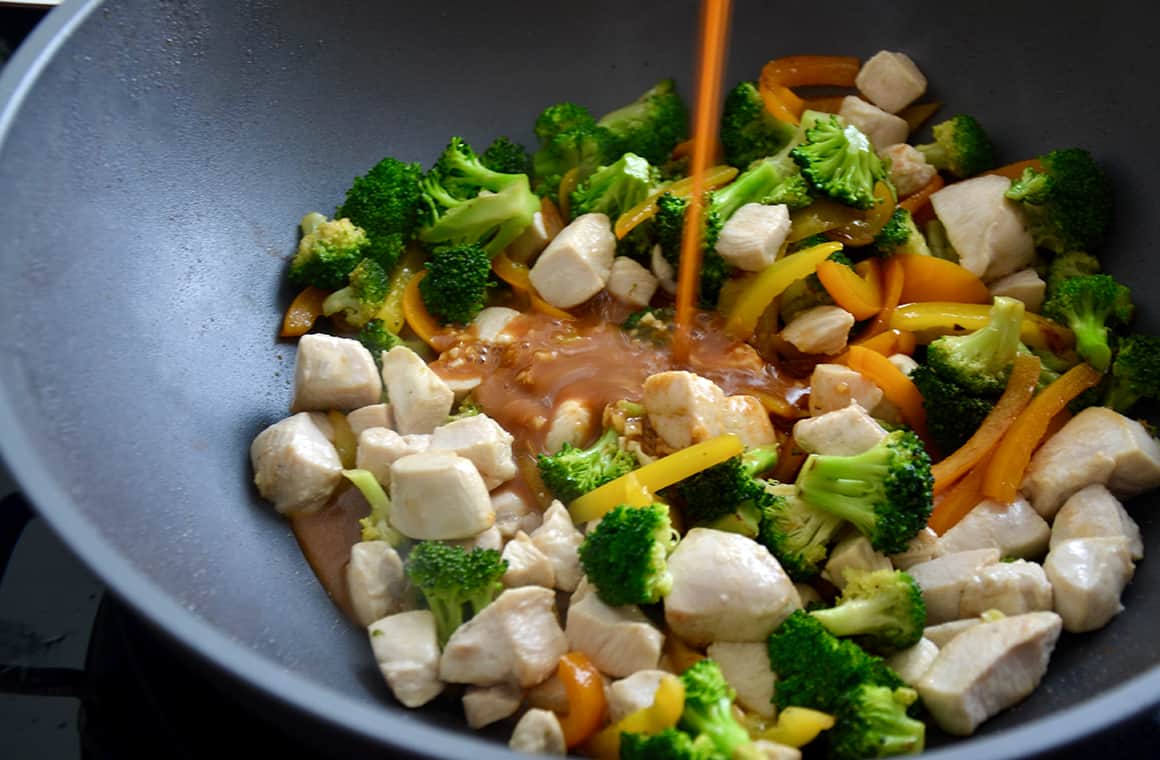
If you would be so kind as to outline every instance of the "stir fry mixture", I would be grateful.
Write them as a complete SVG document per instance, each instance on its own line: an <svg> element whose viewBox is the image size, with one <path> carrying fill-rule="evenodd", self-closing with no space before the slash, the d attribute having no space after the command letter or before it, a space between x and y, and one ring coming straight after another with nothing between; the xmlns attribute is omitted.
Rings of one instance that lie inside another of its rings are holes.
<svg viewBox="0 0 1160 760"><path fill-rule="evenodd" d="M604 758L796 758L811 741L836 760L921 752L928 724L960 737L1030 694L1044 676L1061 630L1079 635L1112 623L1143 550L1138 527L1120 501L1160 485L1160 447L1150 426L1131 417L1138 401L1160 396L1160 340L1132 332L1132 296L1097 259L1112 214L1109 180L1088 151L1066 148L1005 166L981 123L965 114L935 122L931 142L912 139L940 105L921 101L927 80L907 55L883 50L868 60L813 55L773 60L724 99L718 163L707 173L699 296L690 357L674 357L672 304L689 192L686 106L669 80L600 119L576 103L550 105L535 120L535 153L501 136L480 154L456 136L429 169L387 157L355 180L333 218L309 213L287 276L303 289L286 312L282 335L298 338L292 415L259 433L250 450L258 491L292 521L305 553L336 602L368 633L370 650L396 700L409 708L456 699L473 729L508 720L513 749ZM806 100L792 86L848 87L853 95Z"/></svg>

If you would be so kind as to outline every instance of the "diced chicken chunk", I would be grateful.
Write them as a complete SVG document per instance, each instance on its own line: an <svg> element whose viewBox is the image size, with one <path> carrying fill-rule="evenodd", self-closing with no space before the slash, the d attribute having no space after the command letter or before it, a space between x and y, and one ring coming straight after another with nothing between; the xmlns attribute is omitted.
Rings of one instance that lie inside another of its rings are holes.
<svg viewBox="0 0 1160 760"><path fill-rule="evenodd" d="M946 555L910 567L908 571L921 588L927 611L927 620L929 625L958 619L963 616L959 614L963 592L974 576L980 569L999 561L1000 555L998 549L988 548Z"/></svg>
<svg viewBox="0 0 1160 760"><path fill-rule="evenodd" d="M397 431L402 434L427 434L443 423L449 415L454 401L454 394L450 387L413 351L403 346L397 346L383 355L382 377L395 418Z"/></svg>
<svg viewBox="0 0 1160 760"><path fill-rule="evenodd" d="M570 514L560 501L554 500L544 512L541 526L530 534L530 540L552 563L555 580L555 588L564 591L575 591L583 574L580 564L578 549L583 540L583 536L573 523Z"/></svg>
<svg viewBox="0 0 1160 760"><path fill-rule="evenodd" d="M707 651L708 657L717 662L728 684L735 690L737 702L745 709L765 718L775 718L776 710L773 701L776 676L771 669L766 642L730 642L720 641L710 645Z"/></svg>
<svg viewBox="0 0 1160 760"><path fill-rule="evenodd" d="M607 285L608 292L615 298L634 307L641 308L649 304L658 287L658 278L649 270L629 257L621 256L614 259Z"/></svg>
<svg viewBox="0 0 1160 760"><path fill-rule="evenodd" d="M496 526L505 540L510 539L520 530L529 534L539 527L542 521L542 515L532 502L529 495L509 484L496 489L490 494L493 509L496 515Z"/></svg>
<svg viewBox="0 0 1160 760"><path fill-rule="evenodd" d="M668 567L673 579L672 589L665 600L665 618L674 633L692 645L702 645L717 641L762 641L787 617L801 605L795 588L778 563L764 547L741 535L702 528L694 528L688 532L669 558Z"/></svg>
<svg viewBox="0 0 1160 760"><path fill-rule="evenodd" d="M552 562L531 540L527 534L521 530L516 533L513 539L504 546L502 557L508 564L503 579L504 585L510 588L522 586L540 586L546 588L555 588L555 574Z"/></svg>
<svg viewBox="0 0 1160 760"><path fill-rule="evenodd" d="M840 590L844 589L847 583L845 573L849 570L868 572L879 570L891 570L893 567L890 559L883 554L873 549L868 538L860 532L848 532L833 548L822 571L822 577Z"/></svg>
<svg viewBox="0 0 1160 760"><path fill-rule="evenodd" d="M1035 247L1020 210L1004 195L1010 185L1010 179L995 175L985 175L948 185L931 196L931 204L939 220L945 228L948 239L960 257L959 264L986 282L992 282L1028 266L1034 261Z"/></svg>
<svg viewBox="0 0 1160 760"><path fill-rule="evenodd" d="M390 469L394 462L404 457L425 452L430 448L431 435L401 435L393 430L383 427L373 427L362 431L358 436L358 442L356 454L356 467L370 471L383 486L390 486Z"/></svg>
<svg viewBox="0 0 1160 760"><path fill-rule="evenodd" d="M412 608L414 604L414 596L409 586L403 563L397 552L385 541L367 541L356 543L351 549L350 559L346 569L347 586L353 611L360 625L367 626L379 619Z"/></svg>
<svg viewBox="0 0 1160 760"><path fill-rule="evenodd" d="M909 543L905 551L889 556L895 568L905 570L913 566L936 558L946 553L937 534L931 528L923 528Z"/></svg>
<svg viewBox="0 0 1160 760"><path fill-rule="evenodd" d="M351 410L381 401L382 383L372 355L359 341L310 332L299 339L296 358L294 399L292 405L292 411L304 411Z"/></svg>
<svg viewBox="0 0 1160 760"><path fill-rule="evenodd" d="M721 230L716 247L717 252L731 265L745 271L756 272L766 268L776 260L789 232L790 222L788 207L784 204L774 205L764 205L757 203L750 203L742 206L730 217Z"/></svg>
<svg viewBox="0 0 1160 760"><path fill-rule="evenodd" d="M1002 562L986 566L978 570L963 589L959 611L959 617L977 616L989 610L997 610L1007 615L1015 615L1036 611L1051 610L1053 605L1052 586L1040 565L1020 559L1013 562Z"/></svg>
<svg viewBox="0 0 1160 760"><path fill-rule="evenodd" d="M856 371L840 364L817 364L812 373L810 383L809 410L811 416L819 416L828 412L843 409L853 402L868 410L873 408L883 399L883 392L879 387Z"/></svg>
<svg viewBox="0 0 1160 760"><path fill-rule="evenodd" d="M927 672L939 653L939 647L930 640L924 637L916 644L902 651L896 653L886 658L886 664L899 675L904 682L911 686L915 686Z"/></svg>
<svg viewBox="0 0 1160 760"><path fill-rule="evenodd" d="M493 525L483 531L469 538L453 540L447 540L448 544L460 547L469 552L477 548L488 550L502 551L505 545L505 541L497 526Z"/></svg>
<svg viewBox="0 0 1160 760"><path fill-rule="evenodd" d="M907 139L909 132L909 125L904 119L880 108L856 96L845 96L841 103L839 114L847 123L852 125L865 134L875 149L880 150L892 145L903 142Z"/></svg>
<svg viewBox="0 0 1160 760"><path fill-rule="evenodd" d="M807 583L800 582L794 584L799 596L800 601L803 609L808 608L811 604L818 603L822 603L823 599L816 589Z"/></svg>
<svg viewBox="0 0 1160 760"><path fill-rule="evenodd" d="M1118 498L1124 499L1160 486L1160 445L1140 423L1105 407L1089 407L1078 414L1039 448L1032 459L1021 488L1038 512L1050 521L1065 500L1080 489L1093 484L1103 484Z"/></svg>
<svg viewBox="0 0 1160 760"><path fill-rule="evenodd" d="M726 397L719 411L721 433L730 433L736 435L747 448L769 445L776 442L777 438L768 412L757 398L749 395L735 395Z"/></svg>
<svg viewBox="0 0 1160 760"><path fill-rule="evenodd" d="M594 414L589 404L579 399L567 399L558 403L554 410L544 446L549 453L558 452L565 443L574 446L581 446L589 436L594 422Z"/></svg>
<svg viewBox="0 0 1160 760"><path fill-rule="evenodd" d="M908 355L899 353L888 356L888 361L908 377L919 366L918 362Z"/></svg>
<svg viewBox="0 0 1160 760"><path fill-rule="evenodd" d="M405 536L419 540L439 540L471 538L492 526L496 518L483 479L470 461L449 452L429 452L404 457L392 463L390 497L392 502L391 521L394 527Z"/></svg>
<svg viewBox="0 0 1160 760"><path fill-rule="evenodd" d="M943 551L948 554L991 547L998 549L1002 557L1041 558L1046 551L1051 532L1047 523L1031 506L1026 500L1020 497L1008 505L989 500L982 501L940 538Z"/></svg>
<svg viewBox="0 0 1160 760"><path fill-rule="evenodd" d="M937 175L937 169L926 161L926 157L914 147L904 142L892 145L881 151L882 157L890 162L890 179L901 198L910 195L928 184Z"/></svg>
<svg viewBox="0 0 1160 760"><path fill-rule="evenodd" d="M657 278L660 286L664 291L670 294L675 294L677 285L676 280L676 268L663 257L663 248L657 243L650 251L650 269Z"/></svg>
<svg viewBox="0 0 1160 760"><path fill-rule="evenodd" d="M525 699L529 707L548 710L563 715L569 712L568 696L563 682L556 673L549 678L526 691Z"/></svg>
<svg viewBox="0 0 1160 760"><path fill-rule="evenodd" d="M432 700L442 692L444 685L438 675L440 654L434 617L429 610L417 610L392 615L373 622L368 628L371 645L376 663L395 697L406 707L417 708Z"/></svg>
<svg viewBox="0 0 1160 760"><path fill-rule="evenodd" d="M943 648L917 687L924 704L941 728L951 734L968 736L985 720L1028 696L1042 679L1061 629L1061 618L1053 612L1033 612L975 626L954 638Z"/></svg>
<svg viewBox="0 0 1160 760"><path fill-rule="evenodd" d="M923 638L929 640L941 649L951 640L967 630L984 622L982 618L974 617L926 626L923 633Z"/></svg>
<svg viewBox="0 0 1160 760"><path fill-rule="evenodd" d="M753 742L753 746L760 754L763 760L801 760L802 756L801 750L787 745L763 739L760 739Z"/></svg>
<svg viewBox="0 0 1160 760"><path fill-rule="evenodd" d="M347 420L353 435L357 438L364 430L377 427L384 428L392 428L394 423L389 404L379 403L358 408L347 414Z"/></svg>
<svg viewBox="0 0 1160 760"><path fill-rule="evenodd" d="M272 502L279 513L286 514L313 512L324 506L342 478L342 464L336 449L314 422L310 414L302 412L280 421L263 430L252 442L250 452L255 484L262 497Z"/></svg>
<svg viewBox="0 0 1160 760"><path fill-rule="evenodd" d="M1050 547L1054 548L1065 541L1079 538L1120 537L1127 539L1133 561L1143 559L1143 545L1139 527L1117 499L1102 485L1092 485L1078 491L1065 502L1057 514L1051 528Z"/></svg>
<svg viewBox="0 0 1160 760"><path fill-rule="evenodd" d="M845 349L849 332L855 321L854 315L838 306L826 305L811 308L797 314L781 332L781 337L796 348L806 354L835 355Z"/></svg>
<svg viewBox="0 0 1160 760"><path fill-rule="evenodd" d="M644 382L642 401L650 423L664 442L673 449L681 449L720 434L719 412L725 398L724 392L712 381L687 371L667 371L649 376Z"/></svg>
<svg viewBox="0 0 1160 760"><path fill-rule="evenodd" d="M599 213L581 215L562 230L547 246L536 261L529 273L531 283L542 298L551 305L565 309L579 305L597 294L608 283L615 253L616 241L608 216Z"/></svg>
<svg viewBox="0 0 1160 760"><path fill-rule="evenodd" d="M522 690L512 684L499 684L491 686L471 686L467 688L461 700L468 725L475 730L509 717L519 709L523 697Z"/></svg>
<svg viewBox="0 0 1160 760"><path fill-rule="evenodd" d="M450 422L435 429L431 437L431 450L451 451L471 461L476 467L489 491L512 479L517 472L512 450L513 437L494 420L485 414L477 414Z"/></svg>
<svg viewBox="0 0 1160 760"><path fill-rule="evenodd" d="M511 243L505 251L512 261L525 264L529 262L542 252L556 235L561 231L562 225L556 216L546 217L540 210L533 215L533 221L518 238Z"/></svg>
<svg viewBox="0 0 1160 760"><path fill-rule="evenodd" d="M583 652L601 672L613 677L626 677L639 670L656 668L665 637L636 606L609 607L594 593L586 593L579 601L573 600L567 611L565 630L571 649Z"/></svg>
<svg viewBox="0 0 1160 760"><path fill-rule="evenodd" d="M1033 267L1014 272L995 281L988 287L992 297L1009 297L1022 301L1028 311L1038 313L1042 306L1045 295L1046 284Z"/></svg>
<svg viewBox="0 0 1160 760"><path fill-rule="evenodd" d="M671 675L665 671L657 669L643 669L619 680L614 681L607 687L607 694L610 722L616 723L633 713L651 706L654 702L656 693L662 679Z"/></svg>
<svg viewBox="0 0 1160 760"><path fill-rule="evenodd" d="M1064 626L1069 632L1078 633L1100 629L1124 609L1120 600L1121 593L1134 574L1129 541L1123 537L1071 539L1054 546L1045 561L1044 568L1054 590L1056 612L1062 617Z"/></svg>
<svg viewBox="0 0 1160 760"><path fill-rule="evenodd" d="M555 608L555 592L535 586L504 590L497 599L453 633L444 648L439 667L440 677L446 682L485 685L514 682L524 687L530 687L543 681L555 672L559 659L568 649L568 641L558 623Z"/></svg>
<svg viewBox="0 0 1160 760"><path fill-rule="evenodd" d="M508 327L521 313L517 310L506 307L495 306L482 309L472 321L471 328L480 342L494 344L508 344L513 342L513 337L505 332Z"/></svg>
<svg viewBox="0 0 1160 760"><path fill-rule="evenodd" d="M855 79L855 84L860 93L867 99L879 107L891 113L897 113L920 97L926 90L927 80L912 59L904 53L882 50L863 63Z"/></svg>
<svg viewBox="0 0 1160 760"><path fill-rule="evenodd" d="M544 709L533 708L527 711L518 721L509 740L509 747L515 751L529 754L565 756L567 752L563 730L555 713Z"/></svg>
<svg viewBox="0 0 1160 760"><path fill-rule="evenodd" d="M793 437L798 446L806 452L826 455L849 456L859 454L873 447L886 436L886 431L859 405L855 403L846 407L813 417L800 420L793 427Z"/></svg>

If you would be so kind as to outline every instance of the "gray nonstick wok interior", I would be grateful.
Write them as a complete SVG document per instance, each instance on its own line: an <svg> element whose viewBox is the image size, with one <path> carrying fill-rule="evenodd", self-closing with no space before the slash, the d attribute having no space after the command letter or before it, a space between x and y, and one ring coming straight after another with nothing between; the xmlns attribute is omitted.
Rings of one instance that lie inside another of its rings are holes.
<svg viewBox="0 0 1160 760"><path fill-rule="evenodd" d="M141 2L71 2L53 13L4 73L0 119L0 435L5 459L46 518L108 583L160 627L240 681L356 735L431 755L500 757L504 750L462 729L457 707L409 712L395 706L373 667L364 634L341 618L312 576L287 526L253 491L246 447L258 430L287 412L294 348L273 338L289 293L280 279L303 211L333 209L352 178L386 154L429 163L453 133L479 145L502 133L530 143L533 118L548 103L570 98L602 113L670 74L689 92L696 8L694 3L588 1L555 10L552 3ZM870 54L882 47L907 50L930 76L933 95L990 126L1007 161L1074 144L1090 147L1107 164L1119 187L1117 230L1103 254L1113 272L1135 286L1143 328L1160 332L1154 266L1160 219L1147 202L1158 170L1154 136L1160 108L1146 90L1156 65L1131 24L1132 6L1102 3L1099 13L1069 14L1050 3L954 6L896 2L821 4L738 2L728 81L754 76L769 57L799 53ZM1106 726L1159 701L1160 526L1148 495L1133 506L1150 552L1125 595L1126 612L1100 633L1064 638L1044 684L1030 700L986 725L979 738L936 751L938 757L1009 757L1049 749Z"/></svg>

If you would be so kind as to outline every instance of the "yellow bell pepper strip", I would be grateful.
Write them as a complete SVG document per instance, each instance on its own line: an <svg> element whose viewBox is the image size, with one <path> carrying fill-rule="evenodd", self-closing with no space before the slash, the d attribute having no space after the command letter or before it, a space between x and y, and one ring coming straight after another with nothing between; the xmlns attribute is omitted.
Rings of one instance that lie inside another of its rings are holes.
<svg viewBox="0 0 1160 760"><path fill-rule="evenodd" d="M603 729L589 740L583 748L585 755L602 760L618 760L620 753L620 737L622 733L636 733L652 735L676 726L684 707L684 685L678 676L666 675L660 681L652 704L626 716L618 722Z"/></svg>
<svg viewBox="0 0 1160 760"><path fill-rule="evenodd" d="M882 354L862 346L854 345L847 350L845 363L882 389L884 397L899 409L904 421L925 441L927 440L926 423L926 415L921 394L911 380Z"/></svg>
<svg viewBox="0 0 1160 760"><path fill-rule="evenodd" d="M579 167L573 167L566 172L562 177L558 187L558 192L559 210L563 219L570 219L570 198L571 194L576 188L578 184Z"/></svg>
<svg viewBox="0 0 1160 760"><path fill-rule="evenodd" d="M574 651L561 656L558 665L557 674L564 687L568 703L568 713L558 717L565 739L566 746L570 749L581 744L594 735L606 719L607 706L601 674L582 652Z"/></svg>
<svg viewBox="0 0 1160 760"><path fill-rule="evenodd" d="M929 301L946 301L981 304L990 304L991 295L987 287L978 277L955 262L919 254L895 254L894 258L900 262L903 272L903 285L899 301L905 303Z"/></svg>
<svg viewBox="0 0 1160 760"><path fill-rule="evenodd" d="M416 244L408 244L403 255L397 264L390 277L387 297L376 315L391 332L398 334L403 328L405 321L403 303L406 287L415 274L423 270L426 253Z"/></svg>
<svg viewBox="0 0 1160 760"><path fill-rule="evenodd" d="M993 175L1002 176L1015 181L1022 177L1025 170L1029 168L1038 171L1043 171L1043 166L1039 159L1029 159L1008 164L986 172L982 172L980 176Z"/></svg>
<svg viewBox="0 0 1160 760"><path fill-rule="evenodd" d="M918 190L902 199L899 205L911 212L912 216L916 214L928 204L931 196L940 189L945 186L945 182L940 175L936 174L928 183Z"/></svg>
<svg viewBox="0 0 1160 760"><path fill-rule="evenodd" d="M847 225L863 217L862 212L827 199L818 199L808 207L791 212L791 226L786 240L791 243Z"/></svg>
<svg viewBox="0 0 1160 760"><path fill-rule="evenodd" d="M339 456L343 468L349 470L355 468L356 462L357 440L345 414L336 410L330 410L327 414L327 418L331 425L334 437L333 444Z"/></svg>
<svg viewBox="0 0 1160 760"><path fill-rule="evenodd" d="M896 198L890 185L880 180L874 187L875 204L866 212L864 217L855 219L846 225L830 230L826 233L828 237L849 247L862 247L870 245L888 222L895 211Z"/></svg>
<svg viewBox="0 0 1160 760"><path fill-rule="evenodd" d="M923 302L906 304L897 308L890 319L889 327L914 332L920 343L927 343L942 335L960 335L980 329L989 322L990 307L985 304L968 304L953 302ZM1026 312L1021 330L1021 340L1032 349L1045 349L1064 356L1074 347L1074 336L1069 329L1034 313Z"/></svg>
<svg viewBox="0 0 1160 760"><path fill-rule="evenodd" d="M527 296L535 310L556 318L568 320L574 319L573 315L546 302L536 292L530 281L529 269L526 265L511 260L505 252L501 252L492 261L492 270L500 279L509 285L516 291Z"/></svg>
<svg viewBox="0 0 1160 760"><path fill-rule="evenodd" d="M913 334L897 330L887 330L877 335L858 340L854 344L877 352L887 357L896 354L912 354L916 345Z"/></svg>
<svg viewBox="0 0 1160 760"><path fill-rule="evenodd" d="M987 454L964 476L950 487L936 499L935 505L927 525L940 536L955 525L983 499L982 490L982 483L988 464L992 459L993 454Z"/></svg>
<svg viewBox="0 0 1160 760"><path fill-rule="evenodd" d="M941 107L943 103L935 101L933 102L912 104L902 109L897 115L905 120L908 125L909 133L912 134L920 129L924 123L932 117Z"/></svg>
<svg viewBox="0 0 1160 760"><path fill-rule="evenodd" d="M615 222L614 231L618 239L622 239L635 227L653 217L657 212L656 200L666 191L678 197L688 198L692 191L692 177L686 177L667 186L662 186L639 204L624 212ZM706 190L711 190L727 184L738 174L738 169L730 166L719 165L706 170L704 174L704 186Z"/></svg>
<svg viewBox="0 0 1160 760"><path fill-rule="evenodd" d="M798 55L771 60L763 67L759 81L759 90L768 111L777 118L788 123L798 124L806 103L788 88L796 86L823 86L852 87L861 65L856 57L809 55Z"/></svg>
<svg viewBox="0 0 1160 760"><path fill-rule="evenodd" d="M896 260L898 256L893 256L886 260L883 266L883 301L882 308L869 326L865 328L859 336L859 340L867 339L891 329L891 322L892 316L900 301L901 294L905 283L905 272L900 262Z"/></svg>
<svg viewBox="0 0 1160 760"><path fill-rule="evenodd" d="M285 312L279 337L298 337L307 333L323 313L322 303L330 293L313 286L308 286L296 295Z"/></svg>
<svg viewBox="0 0 1160 760"><path fill-rule="evenodd" d="M865 271L862 276L849 266L830 260L823 260L817 266L816 273L823 286L836 304L852 314L859 320L867 319L877 314L882 308L882 295L880 266L877 259L870 259L859 264Z"/></svg>
<svg viewBox="0 0 1160 760"><path fill-rule="evenodd" d="M403 310L407 325L414 331L417 336L430 346L434 347L433 338L440 332L441 328L439 324L429 312L423 302L418 285L426 275L425 270L415 274L409 281L406 287L403 300Z"/></svg>
<svg viewBox="0 0 1160 760"><path fill-rule="evenodd" d="M812 709L790 705L779 712L775 725L763 731L753 739L761 739L796 748L800 748L813 741L823 731L832 728L836 721L832 715Z"/></svg>
<svg viewBox="0 0 1160 760"><path fill-rule="evenodd" d="M582 523L599 518L613 508L627 501L630 474L639 486L655 493L707 468L725 461L744 450L744 446L736 435L724 434L699 443L666 456L605 484L573 501L568 507L574 523Z"/></svg>
<svg viewBox="0 0 1160 760"><path fill-rule="evenodd" d="M843 247L838 243L823 243L781 258L760 272L738 297L727 317L726 332L738 340L747 340L752 334L761 315L773 300L794 282L814 273L819 263Z"/></svg>
<svg viewBox="0 0 1160 760"><path fill-rule="evenodd" d="M1041 361L1033 355L1019 354L1015 359L1006 388L995 406L968 441L957 450L932 467L932 474L935 479L933 492L937 495L944 492L988 455L1030 402L1038 382Z"/></svg>
<svg viewBox="0 0 1160 760"><path fill-rule="evenodd" d="M641 484L640 480L636 476L635 472L630 472L625 475L625 499L623 503L627 505L640 507L649 506L656 501L650 491Z"/></svg>
<svg viewBox="0 0 1160 760"><path fill-rule="evenodd" d="M983 482L982 490L984 495L1001 503L1010 503L1015 499L1025 471L1035 450L1044 436L1053 419L1066 408L1068 403L1083 392L1099 383L1102 377L1101 373L1085 363L1073 367L1049 385L1032 400L1014 421L998 446Z"/></svg>

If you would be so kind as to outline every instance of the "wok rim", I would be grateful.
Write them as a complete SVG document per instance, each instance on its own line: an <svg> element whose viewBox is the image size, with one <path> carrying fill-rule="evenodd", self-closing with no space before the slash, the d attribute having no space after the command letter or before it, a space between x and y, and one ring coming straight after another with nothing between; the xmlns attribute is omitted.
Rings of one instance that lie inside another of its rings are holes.
<svg viewBox="0 0 1160 760"><path fill-rule="evenodd" d="M16 406L5 385L0 385L0 455L37 512L64 542L123 602L180 646L229 678L235 679L262 696L323 723L377 743L426 756L498 758L519 756L485 738L408 720L396 709L383 712L274 663L243 643L232 638L178 602L92 527L72 498L62 489L48 466L32 452L30 438L17 422ZM1099 695L1066 709L994 735L963 740L923 755L938 760L965 760L969 757L1016 758L1057 750L1120 725L1160 704L1160 664ZM79 26L105 0L66 0L41 21L5 66L0 77L0 153L25 101L43 70Z"/></svg>

